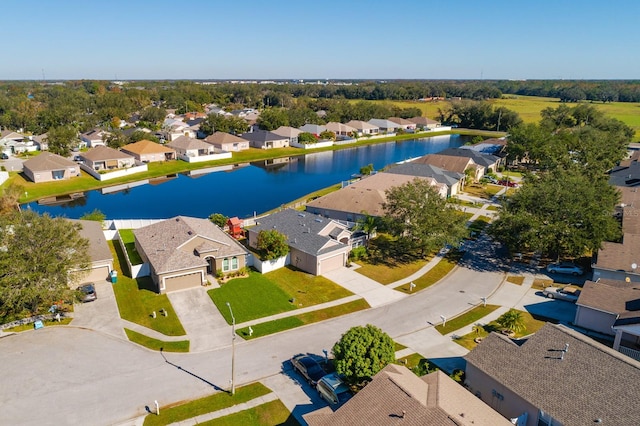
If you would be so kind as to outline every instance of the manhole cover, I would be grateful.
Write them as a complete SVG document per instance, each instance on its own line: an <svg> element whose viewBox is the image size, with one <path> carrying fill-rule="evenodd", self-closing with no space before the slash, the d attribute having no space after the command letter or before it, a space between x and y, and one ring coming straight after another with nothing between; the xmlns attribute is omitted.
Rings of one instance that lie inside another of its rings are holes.
<svg viewBox="0 0 640 426"><path fill-rule="evenodd" d="M461 293L465 293L465 291L463 290L458 291Z"/></svg>

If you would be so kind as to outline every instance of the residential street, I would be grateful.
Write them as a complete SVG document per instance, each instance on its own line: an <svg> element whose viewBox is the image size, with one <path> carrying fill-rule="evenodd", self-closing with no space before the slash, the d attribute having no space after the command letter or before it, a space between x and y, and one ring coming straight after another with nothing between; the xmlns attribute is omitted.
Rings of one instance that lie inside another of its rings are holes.
<svg viewBox="0 0 640 426"><path fill-rule="evenodd" d="M209 338L215 341L227 339L226 346L210 351L186 354L162 353L151 351L99 331L73 327L50 327L44 329L16 334L0 339L0 362L3 367L3 382L12 386L1 386L0 394L4 409L0 411L0 424L97 424L135 424L135 418L146 413L145 407L153 408L155 399L162 405L203 396L216 390L229 388L231 371L231 335L229 326L211 330ZM355 325L375 324L400 342L429 358L443 359L464 355L466 350L435 331L432 326L441 322L441 315L450 318L481 303L481 297L489 297L489 304L496 297L508 304L519 305L528 303L526 297L539 297L541 303L548 303L547 299L537 296L528 296L528 288L504 283L505 273L497 259L494 246L485 239L481 239L454 271L434 286L421 292L375 308L250 341L239 340L236 346L236 385L269 378L289 368L287 361L292 355L303 352L322 354L323 349L330 351L332 346L347 329ZM201 348L207 346L207 331L199 327Z"/></svg>

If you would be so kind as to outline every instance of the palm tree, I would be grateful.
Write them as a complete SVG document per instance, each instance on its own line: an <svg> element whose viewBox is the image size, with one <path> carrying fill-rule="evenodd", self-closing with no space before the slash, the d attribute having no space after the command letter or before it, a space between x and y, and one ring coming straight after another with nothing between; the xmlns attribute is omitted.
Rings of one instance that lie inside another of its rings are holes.
<svg viewBox="0 0 640 426"><path fill-rule="evenodd" d="M478 336L483 329L484 329L482 325L479 322L472 327L472 331Z"/></svg>
<svg viewBox="0 0 640 426"><path fill-rule="evenodd" d="M512 309L505 313L497 319L498 324L507 329L514 332L520 332L525 330L526 328L524 321L524 317L522 316L522 312Z"/></svg>
<svg viewBox="0 0 640 426"><path fill-rule="evenodd" d="M368 245L370 239L372 235L374 235L378 227L379 222L377 218L373 216L366 214L365 216L360 218L357 222L355 228L364 232L367 234L367 239L366 244Z"/></svg>

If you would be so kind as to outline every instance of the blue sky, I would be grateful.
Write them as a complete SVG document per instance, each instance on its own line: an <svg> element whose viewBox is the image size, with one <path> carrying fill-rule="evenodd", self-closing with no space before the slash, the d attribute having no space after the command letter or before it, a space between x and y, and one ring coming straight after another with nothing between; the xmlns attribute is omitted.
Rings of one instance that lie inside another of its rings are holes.
<svg viewBox="0 0 640 426"><path fill-rule="evenodd" d="M210 1L120 0L4 0L2 4L0 79L43 79L43 72L47 79L343 79L396 79L640 79L640 24L640 1L550 0L526 1L510 0L388 1L368 0L317 1L243 0Z"/></svg>

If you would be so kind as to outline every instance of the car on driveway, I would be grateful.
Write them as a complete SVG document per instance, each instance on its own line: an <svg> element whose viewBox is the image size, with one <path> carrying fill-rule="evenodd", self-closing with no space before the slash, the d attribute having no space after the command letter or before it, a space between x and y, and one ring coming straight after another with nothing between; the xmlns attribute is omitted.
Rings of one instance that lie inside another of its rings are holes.
<svg viewBox="0 0 640 426"><path fill-rule="evenodd" d="M555 287L548 287L543 290L543 294L548 298L553 299L563 300L575 303L578 299L581 291L572 287L559 288Z"/></svg>
<svg viewBox="0 0 640 426"><path fill-rule="evenodd" d="M352 394L349 387L336 372L323 376L318 382L316 388L320 396L330 404L334 405L337 404L341 405L342 404L351 398Z"/></svg>
<svg viewBox="0 0 640 426"><path fill-rule="evenodd" d="M552 273L567 274L575 276L581 275L585 274L583 268L572 263L568 263L564 262L565 263L555 263L549 264L546 269L548 273Z"/></svg>
<svg viewBox="0 0 640 426"><path fill-rule="evenodd" d="M95 285L94 283L85 283L78 287L78 290L80 294L80 300L84 303L94 301L97 299L97 295Z"/></svg>
<svg viewBox="0 0 640 426"><path fill-rule="evenodd" d="M518 188L519 186L519 184L515 182L511 181L504 180L500 180L496 183L501 186L505 186L509 187Z"/></svg>
<svg viewBox="0 0 640 426"><path fill-rule="evenodd" d="M313 357L309 355L299 354L290 359L293 367L307 382L313 386L315 386L320 379L327 374L327 373L317 360Z"/></svg>

